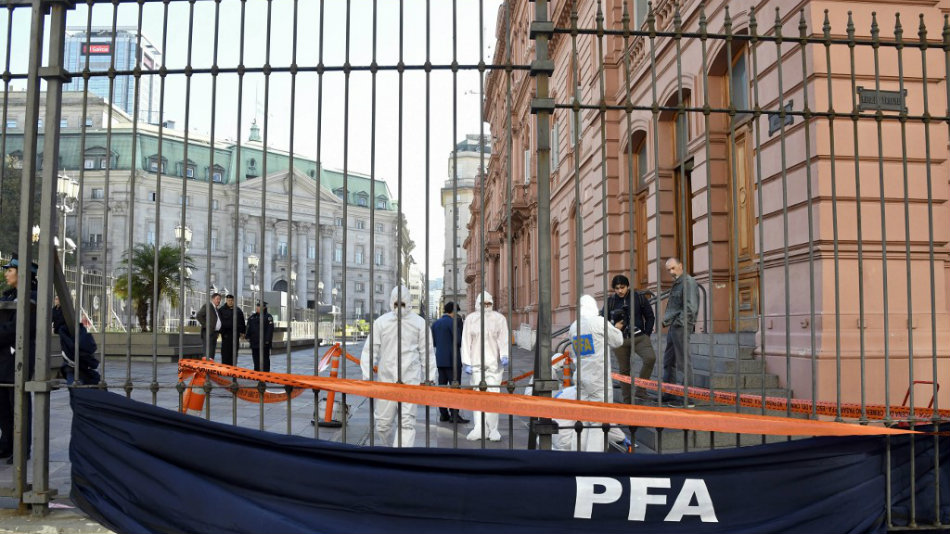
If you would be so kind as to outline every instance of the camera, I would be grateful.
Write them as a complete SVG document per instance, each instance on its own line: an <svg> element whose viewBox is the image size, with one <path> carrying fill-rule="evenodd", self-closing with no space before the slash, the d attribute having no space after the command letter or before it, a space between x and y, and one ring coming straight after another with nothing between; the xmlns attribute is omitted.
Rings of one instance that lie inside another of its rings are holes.
<svg viewBox="0 0 950 534"><path fill-rule="evenodd" d="M611 323L616 325L617 321L623 321L623 326L622 331L625 337L630 336L630 309L628 304L625 302L621 307L611 310L610 315L610 319Z"/></svg>

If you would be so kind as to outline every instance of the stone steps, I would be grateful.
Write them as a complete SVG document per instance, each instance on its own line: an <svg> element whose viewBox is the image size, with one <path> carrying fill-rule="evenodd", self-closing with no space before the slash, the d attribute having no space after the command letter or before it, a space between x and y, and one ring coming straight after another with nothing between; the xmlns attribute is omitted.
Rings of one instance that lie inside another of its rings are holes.
<svg viewBox="0 0 950 534"><path fill-rule="evenodd" d="M770 396L787 397L788 391L780 386L779 376L764 372L764 362L755 357L756 333L752 332L734 333L693 333L690 338L690 348L696 386L722 391L762 395ZM680 452L688 450L731 447L761 444L764 438L760 435L744 435L649 428L638 428L637 440L649 449L660 452ZM735 406L719 405L703 405L697 403L696 409L728 413L735 413ZM761 409L740 407L739 414L762 414ZM787 440L786 436L765 436L765 442L775 442ZM661 368L662 354L658 353L657 369ZM766 415L784 416L783 412L767 412ZM797 418L806 416L792 414ZM638 362L633 365L638 368Z"/></svg>

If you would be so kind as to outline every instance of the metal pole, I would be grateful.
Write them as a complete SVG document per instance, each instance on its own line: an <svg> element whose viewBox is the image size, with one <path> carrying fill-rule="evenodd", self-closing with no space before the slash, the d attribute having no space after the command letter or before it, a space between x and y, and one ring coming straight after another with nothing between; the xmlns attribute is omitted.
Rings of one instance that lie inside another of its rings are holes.
<svg viewBox="0 0 950 534"><path fill-rule="evenodd" d="M548 0L536 0L535 5L535 18L530 31L536 43L536 58L530 70L536 81L536 95L531 104L532 112L536 114L538 206L537 210L538 282L538 318L537 341L538 374L535 387L545 384L538 392L540 396L549 397L551 393L551 344L551 239L550 206L551 197L550 182L550 117L554 109L554 103L549 94L549 77L553 74L554 64L548 57L548 42L553 34L554 24L548 20ZM551 449L551 434L544 433L539 436L540 449Z"/></svg>

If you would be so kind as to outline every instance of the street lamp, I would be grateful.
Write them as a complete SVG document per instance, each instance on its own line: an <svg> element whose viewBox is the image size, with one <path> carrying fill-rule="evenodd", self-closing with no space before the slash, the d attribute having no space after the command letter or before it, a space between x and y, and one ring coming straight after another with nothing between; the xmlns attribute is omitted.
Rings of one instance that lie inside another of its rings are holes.
<svg viewBox="0 0 950 534"><path fill-rule="evenodd" d="M290 275L290 285L289 289L290 291L290 298L291 310L289 315L291 320L295 320L296 302L296 287L297 273L295 270L291 270Z"/></svg>
<svg viewBox="0 0 950 534"><path fill-rule="evenodd" d="M317 285L318 291L318 304L321 304L325 302L324 299L323 293L324 285L322 281L319 281Z"/></svg>
<svg viewBox="0 0 950 534"><path fill-rule="evenodd" d="M255 254L250 254L247 259L248 266L251 276L251 283L250 288L252 292L252 307L256 305L256 292L257 288L256 281L256 274L258 270L260 258Z"/></svg>
<svg viewBox="0 0 950 534"><path fill-rule="evenodd" d="M335 286L331 291L331 312L333 319L333 332L335 338L335 330L337 319L338 313L335 304L338 293L338 290ZM343 337L345 337L345 333L344 331Z"/></svg>
<svg viewBox="0 0 950 534"><path fill-rule="evenodd" d="M175 236L179 243L181 247L187 249L190 244L193 235L193 231L189 227L185 226L177 225L174 230Z"/></svg>
<svg viewBox="0 0 950 534"><path fill-rule="evenodd" d="M74 211L73 205L78 198L80 186L77 182L71 179L64 173L59 173L57 180L57 198L60 203L56 206L63 213L62 232L63 230L62 249L62 263L65 267L67 249L66 230L66 218L68 214Z"/></svg>

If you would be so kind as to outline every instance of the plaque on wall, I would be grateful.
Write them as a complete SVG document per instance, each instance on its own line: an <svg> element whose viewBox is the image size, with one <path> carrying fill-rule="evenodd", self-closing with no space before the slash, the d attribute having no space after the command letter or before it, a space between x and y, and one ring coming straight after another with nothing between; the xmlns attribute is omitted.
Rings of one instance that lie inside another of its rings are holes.
<svg viewBox="0 0 950 534"><path fill-rule="evenodd" d="M878 110L885 111L889 111L906 112L905 99L907 93L906 89L897 91L866 89L859 85L856 89L858 97L858 111Z"/></svg>
<svg viewBox="0 0 950 534"><path fill-rule="evenodd" d="M772 136L781 129L783 125L782 116L777 112L768 112L769 133L769 136ZM789 100L784 107L786 114L784 118L784 125L787 126L794 124L794 117L796 116L790 114L793 110L793 100Z"/></svg>

